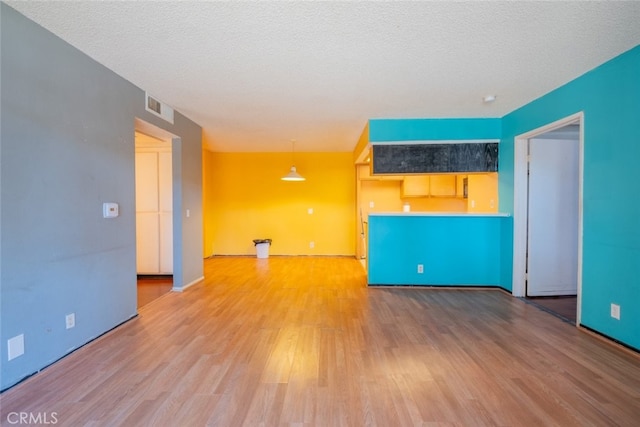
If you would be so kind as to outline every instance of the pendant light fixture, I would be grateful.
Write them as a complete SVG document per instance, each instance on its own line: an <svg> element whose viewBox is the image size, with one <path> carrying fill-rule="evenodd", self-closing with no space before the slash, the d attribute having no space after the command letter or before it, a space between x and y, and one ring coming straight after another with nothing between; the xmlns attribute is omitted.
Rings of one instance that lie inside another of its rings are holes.
<svg viewBox="0 0 640 427"><path fill-rule="evenodd" d="M298 174L295 166L293 164L288 174L282 177L281 180L286 181L305 181L305 178ZM292 146L292 163L294 163L295 145L295 140L291 140Z"/></svg>

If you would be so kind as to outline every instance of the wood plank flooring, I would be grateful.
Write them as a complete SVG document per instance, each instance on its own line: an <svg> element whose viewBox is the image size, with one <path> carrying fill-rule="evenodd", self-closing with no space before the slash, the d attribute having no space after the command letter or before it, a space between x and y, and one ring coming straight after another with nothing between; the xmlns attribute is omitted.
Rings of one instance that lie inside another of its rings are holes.
<svg viewBox="0 0 640 427"><path fill-rule="evenodd" d="M577 296L559 296L557 297L530 297L526 298L526 301L531 303L573 324L576 324L577 314Z"/></svg>
<svg viewBox="0 0 640 427"><path fill-rule="evenodd" d="M144 306L158 298L170 292L173 286L173 277L169 275L170 276L138 276L137 283L137 307L138 309Z"/></svg>
<svg viewBox="0 0 640 427"><path fill-rule="evenodd" d="M11 425L6 418L11 412L56 413L57 426L406 426L426 425L493 426L636 426L640 418L640 357L597 338L529 304L498 290L368 288L361 263L351 258L273 257L267 259L222 257L205 260L205 281L180 293L170 293L139 309L139 316L0 395L2 425Z"/></svg>

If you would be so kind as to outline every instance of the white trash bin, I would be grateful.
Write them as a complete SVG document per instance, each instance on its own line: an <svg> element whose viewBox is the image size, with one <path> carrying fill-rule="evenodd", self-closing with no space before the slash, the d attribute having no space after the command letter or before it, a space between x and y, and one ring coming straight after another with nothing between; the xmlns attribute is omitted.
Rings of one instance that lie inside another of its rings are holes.
<svg viewBox="0 0 640 427"><path fill-rule="evenodd" d="M269 257L269 248L271 243L271 239L257 239L253 241L256 247L257 257L257 258L262 259L270 258Z"/></svg>

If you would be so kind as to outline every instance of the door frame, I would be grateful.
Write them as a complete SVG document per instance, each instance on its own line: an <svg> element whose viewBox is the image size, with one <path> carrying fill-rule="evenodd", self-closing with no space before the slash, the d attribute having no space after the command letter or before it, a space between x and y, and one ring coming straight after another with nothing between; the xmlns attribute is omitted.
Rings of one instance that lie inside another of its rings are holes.
<svg viewBox="0 0 640 427"><path fill-rule="evenodd" d="M177 163L181 157L177 154L177 150L180 145L181 138L174 134L139 118L136 117L134 121L134 130L162 140L169 141L171 147L172 169L172 198L173 202L172 223L172 233L173 283L172 291L183 291L182 264L182 260L180 255L183 251L182 244L182 239L177 237L183 234L176 232L182 229L182 221L180 200L179 185L181 181L180 169L176 167ZM137 237L136 239L136 257L137 255Z"/></svg>
<svg viewBox="0 0 640 427"><path fill-rule="evenodd" d="M571 124L578 124L580 129L579 136L578 185L578 227L577 311L576 326L581 323L582 277L583 243L583 182L584 148L584 112L579 112L517 136L514 139L514 175L513 238L513 261L512 294L517 297L526 297L526 273L528 206L528 178L527 173L528 141L543 134Z"/></svg>

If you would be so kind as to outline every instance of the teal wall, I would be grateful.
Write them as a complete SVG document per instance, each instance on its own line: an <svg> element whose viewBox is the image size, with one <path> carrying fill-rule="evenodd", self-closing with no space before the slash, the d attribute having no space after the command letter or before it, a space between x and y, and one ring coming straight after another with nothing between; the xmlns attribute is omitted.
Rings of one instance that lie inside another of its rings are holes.
<svg viewBox="0 0 640 427"><path fill-rule="evenodd" d="M635 348L640 348L640 199L635 194L640 151L640 45L557 89L499 119L377 119L369 121L369 138L371 143L386 141L479 139L500 139L499 158L499 212L513 214L514 137L579 112L584 112L583 253L582 324ZM424 248L414 243L404 249L392 235L374 235L369 237L376 243L370 249L370 283L382 282L400 284L427 283L427 275L418 277L415 273L416 256L412 254L406 264L393 258L402 265L393 273L373 265L375 259L388 263L375 247L389 239L397 250L423 252ZM512 218L501 222L500 239L500 277L497 281L504 288L511 289L513 247ZM610 303L621 304L621 317L620 321L610 318ZM405 237L411 241L417 237L405 230ZM441 282L460 282L452 276ZM384 256L393 253L385 251Z"/></svg>
<svg viewBox="0 0 640 427"><path fill-rule="evenodd" d="M369 119L369 141L374 144L377 142L392 141L449 140L460 140L499 139L501 135L501 120L497 118L444 118L440 119Z"/></svg>
<svg viewBox="0 0 640 427"><path fill-rule="evenodd" d="M640 163L640 45L542 97L505 116L502 121L502 135L499 154L499 200L501 212L513 213L513 196L514 140L516 136L579 112L584 112L583 251L582 288L582 324L640 350L640 199L637 195L638 171ZM610 317L610 303L621 304L621 317L619 321Z"/></svg>
<svg viewBox="0 0 640 427"><path fill-rule="evenodd" d="M368 245L368 283L374 285L432 285L461 286L470 285L507 287L503 281L507 276L509 289L511 278L509 274L511 261L504 265L502 246L504 233L510 236L511 217L481 216L464 215L460 216L418 215L387 215L369 214L369 241L374 243ZM424 274L417 273L417 264L424 264Z"/></svg>

